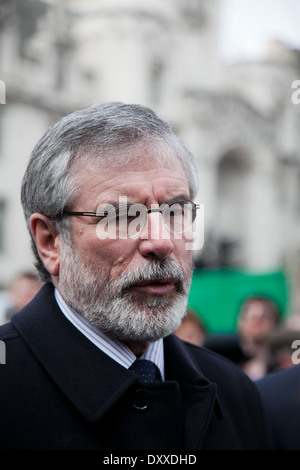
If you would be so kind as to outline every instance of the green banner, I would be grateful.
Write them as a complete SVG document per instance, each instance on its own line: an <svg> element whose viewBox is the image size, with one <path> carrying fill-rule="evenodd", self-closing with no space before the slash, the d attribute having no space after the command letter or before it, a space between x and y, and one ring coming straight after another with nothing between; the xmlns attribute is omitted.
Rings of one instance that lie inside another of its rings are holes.
<svg viewBox="0 0 300 470"><path fill-rule="evenodd" d="M237 318L242 304L248 296L263 296L272 300L277 306L281 316L286 315L288 310L289 292L289 287L287 277L282 271L268 273L258 274L228 269L208 270L199 269L194 271L188 305L195 311L203 323L208 332L213 333L233 333L236 329Z"/></svg>

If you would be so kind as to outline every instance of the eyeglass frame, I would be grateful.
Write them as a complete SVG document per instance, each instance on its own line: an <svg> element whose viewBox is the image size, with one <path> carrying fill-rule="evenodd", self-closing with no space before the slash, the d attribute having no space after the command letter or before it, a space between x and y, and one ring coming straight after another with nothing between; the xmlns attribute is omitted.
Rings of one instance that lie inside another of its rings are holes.
<svg viewBox="0 0 300 470"><path fill-rule="evenodd" d="M164 221L165 220L163 211L172 204L180 203L184 203L184 204L188 203L192 204L192 224L196 217L197 212L196 211L201 208L201 205L195 203L191 200L183 198L176 198L164 204L164 207L154 208L150 208L148 209L142 204L137 203L120 205L116 205L110 210L106 211L105 210L106 214L98 214L97 212L85 211L71 211L64 209L61 215L70 216L82 216L103 218L106 217L115 210L123 207L127 207L133 206L138 204L143 206L145 209L145 220L143 225L140 230L136 235L137 235L142 231L145 226L147 219L148 213L161 213ZM184 233L184 231L179 232L173 231L175 233ZM172 231L169 227L167 227L170 232Z"/></svg>

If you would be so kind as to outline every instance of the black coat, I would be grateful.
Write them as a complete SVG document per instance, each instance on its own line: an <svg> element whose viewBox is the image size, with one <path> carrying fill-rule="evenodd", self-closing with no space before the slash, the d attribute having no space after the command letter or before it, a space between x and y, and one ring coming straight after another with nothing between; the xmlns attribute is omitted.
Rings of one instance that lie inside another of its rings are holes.
<svg viewBox="0 0 300 470"><path fill-rule="evenodd" d="M139 385L135 374L115 362L84 337L62 314L55 300L52 285L46 284L31 303L13 317L11 322L0 327L0 338L6 344L6 364L0 365L0 449L47 449L142 450L245 449L260 449L265 447L263 421L259 396L255 386L237 366L213 352L181 341L173 334L164 339L166 381L162 383Z"/></svg>
<svg viewBox="0 0 300 470"><path fill-rule="evenodd" d="M296 365L290 368L269 374L263 378L256 382L256 384L262 397L266 412L266 416L268 421L271 440L271 448L274 450L300 450L300 365Z"/></svg>

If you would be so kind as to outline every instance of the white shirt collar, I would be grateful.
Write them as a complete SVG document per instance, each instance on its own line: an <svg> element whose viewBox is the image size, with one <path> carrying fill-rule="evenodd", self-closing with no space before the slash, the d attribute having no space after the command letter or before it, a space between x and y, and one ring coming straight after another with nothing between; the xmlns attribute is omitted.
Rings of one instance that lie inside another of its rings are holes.
<svg viewBox="0 0 300 470"><path fill-rule="evenodd" d="M128 369L136 359L136 357L130 349L123 343L117 340L112 339L89 323L86 319L66 304L59 292L55 288L55 298L62 312L69 321L87 338L96 346L118 363ZM158 367L164 381L164 362L163 339L158 340L158 341L151 343L149 347L140 358L152 360Z"/></svg>

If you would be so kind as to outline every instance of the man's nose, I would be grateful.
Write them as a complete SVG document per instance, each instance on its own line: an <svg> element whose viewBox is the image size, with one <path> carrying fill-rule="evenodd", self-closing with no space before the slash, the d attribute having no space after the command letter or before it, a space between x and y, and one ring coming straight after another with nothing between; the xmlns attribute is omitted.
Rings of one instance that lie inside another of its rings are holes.
<svg viewBox="0 0 300 470"><path fill-rule="evenodd" d="M139 249L140 253L145 257L155 257L159 259L163 259L167 257L173 252L174 246L170 233L166 225L160 212L153 212L148 214L147 221L144 228L140 234Z"/></svg>

